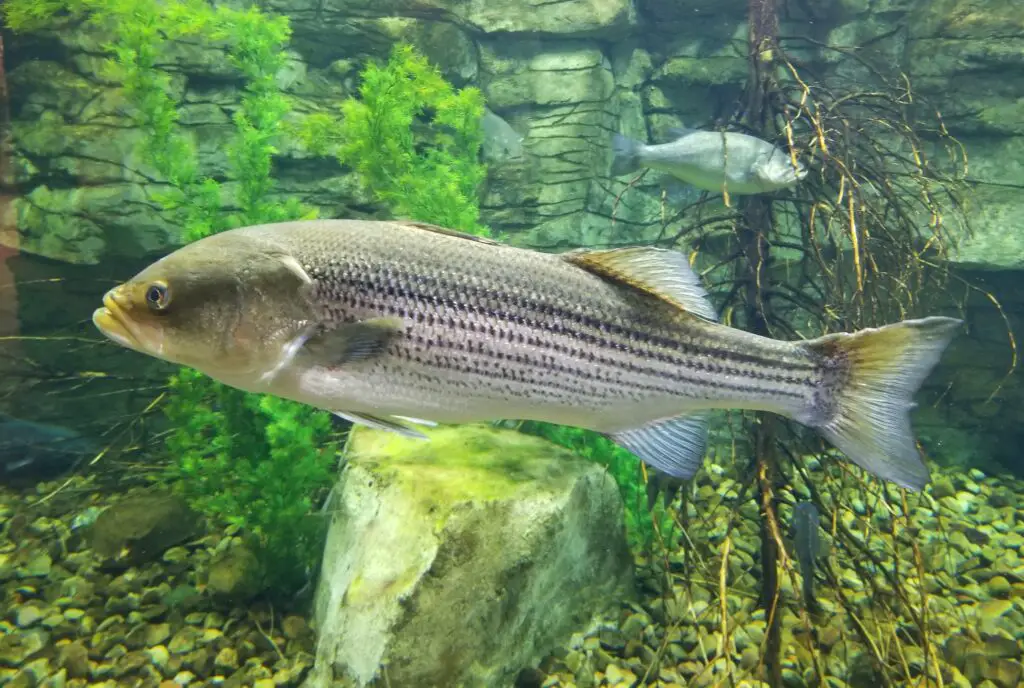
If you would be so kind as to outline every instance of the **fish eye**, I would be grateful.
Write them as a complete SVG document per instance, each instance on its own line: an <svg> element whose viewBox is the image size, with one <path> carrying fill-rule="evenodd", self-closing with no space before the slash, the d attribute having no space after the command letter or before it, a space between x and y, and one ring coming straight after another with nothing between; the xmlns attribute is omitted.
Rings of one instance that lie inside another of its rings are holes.
<svg viewBox="0 0 1024 688"><path fill-rule="evenodd" d="M162 282L155 282L146 288L145 296L145 300L150 309L154 311L163 311L169 306L170 300L170 294L167 285Z"/></svg>

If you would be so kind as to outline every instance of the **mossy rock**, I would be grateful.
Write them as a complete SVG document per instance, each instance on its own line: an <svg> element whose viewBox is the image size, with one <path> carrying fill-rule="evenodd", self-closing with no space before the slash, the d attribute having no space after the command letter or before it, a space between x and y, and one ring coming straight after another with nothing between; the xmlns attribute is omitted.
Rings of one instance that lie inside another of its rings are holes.
<svg viewBox="0 0 1024 688"><path fill-rule="evenodd" d="M201 519L180 497L153 491L128 497L116 503L101 513L89 531L89 541L92 548L105 559L107 566L125 568L155 559L167 549L192 537L199 531Z"/></svg>
<svg viewBox="0 0 1024 688"><path fill-rule="evenodd" d="M409 439L386 432L357 428L350 442L350 460L337 489L337 507L329 535L316 599L315 616L320 635L315 681L347 680L361 686L371 683L385 661L391 685L509 685L522 666L530 666L573 632L583 630L596 614L617 603L632 588L632 562L626 542L622 506L617 486L605 470L539 438L485 425L429 429L429 441Z"/></svg>
<svg viewBox="0 0 1024 688"><path fill-rule="evenodd" d="M265 588L263 571L259 559L249 547L244 545L230 548L214 557L210 562L205 573L206 591L223 600L234 603L242 603L261 593Z"/></svg>

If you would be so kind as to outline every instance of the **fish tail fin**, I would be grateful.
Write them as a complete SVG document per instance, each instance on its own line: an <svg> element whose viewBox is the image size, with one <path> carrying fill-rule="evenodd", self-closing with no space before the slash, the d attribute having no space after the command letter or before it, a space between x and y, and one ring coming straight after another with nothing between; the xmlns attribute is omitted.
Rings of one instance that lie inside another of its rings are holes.
<svg viewBox="0 0 1024 688"><path fill-rule="evenodd" d="M644 145L638 141L616 133L613 137L613 159L611 167L611 176L619 176L632 173L641 167L640 155Z"/></svg>
<svg viewBox="0 0 1024 688"><path fill-rule="evenodd" d="M828 335L802 344L820 358L824 380L807 406L794 416L798 421L815 428L859 466L879 477L916 492L928 483L929 471L919 456L911 427L909 414L914 405L912 398L935 365L960 324L960 320L944 317L928 317L855 332Z"/></svg>

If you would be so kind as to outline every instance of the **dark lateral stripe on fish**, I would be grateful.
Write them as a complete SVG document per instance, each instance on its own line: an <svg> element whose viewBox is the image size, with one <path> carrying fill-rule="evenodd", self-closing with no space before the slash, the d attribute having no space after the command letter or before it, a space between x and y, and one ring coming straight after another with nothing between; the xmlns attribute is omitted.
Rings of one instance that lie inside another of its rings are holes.
<svg viewBox="0 0 1024 688"><path fill-rule="evenodd" d="M754 392L803 399L804 394L763 387L755 384L745 385L717 380L713 382L673 370L639 366L629 361L620 361L580 349L575 349L537 339L533 346L550 350L591 363L600 363L625 372L644 374L707 388L723 389L738 392ZM732 375L760 382L789 384L794 386L813 387L815 380L767 373L760 370L748 370L671 357L662 351L637 348L579 333L564 332L579 339L602 348L649 359L654 359L680 369L688 368L699 373ZM412 314L388 304L355 303L357 307L372 307L389 315L414 318L427 326L442 325L453 326L465 331L476 331L466 327L450 315L446 322L442 314ZM463 353L523 364L536 369L550 369L552 364L520 360L521 353L490 352L486 350L468 351L463 344L456 344L455 348ZM511 336L519 337L518 343L527 344L530 340L511 330L496 329L487 333L504 340L506 331ZM440 340L427 340L419 336L417 343L422 346L441 346ZM416 363L426 363L420 358L413 358ZM673 388L664 388L667 393ZM615 384L626 384L625 380ZM710 348L712 355L717 351ZM510 338L508 343L516 343Z"/></svg>
<svg viewBox="0 0 1024 688"><path fill-rule="evenodd" d="M555 363L545 363L539 360L534 360L525 354L506 354L502 352L482 352L468 354L492 361L513 363L520 367L496 366L485 368L459 363L448 364L447 369L494 379L508 379L578 393L580 387L575 384L561 383L536 378L535 371L541 370L555 374L560 374L597 385L610 387L625 388L637 391L656 392L667 394L678 394L676 386L661 386L642 383L627 379L617 380L610 377L600 377L587 371ZM433 344L437 349L465 353L465 348L461 344L438 341ZM404 356L418 364L433 365L429 360L410 352L404 352ZM651 370L639 370L651 374Z"/></svg>
<svg viewBox="0 0 1024 688"><path fill-rule="evenodd" d="M663 393L667 395L679 395L678 386L656 386L627 379L617 380L599 377L587 371L556 363L547 363L520 352L515 353L480 351L467 351L464 344L436 340L429 343L430 346L493 360L518 364L524 368L522 381L534 384L556 386L574 390L579 388L569 385L561 385L526 377L528 371L537 369L564 374L581 380L642 391ZM643 367L627 362L618 362L610 358L598 357L593 361L628 372L646 375L675 382L685 382L696 386L723 389L739 392L750 392L765 393L797 399L804 399L801 394L784 390L768 389L753 385L744 385L717 381L713 383L701 379L650 367ZM447 367L458 372L470 373L497 379L505 378L505 374L489 374L486 369L464 368L456 365ZM410 360L419 364L431 364L423 356L411 355ZM424 343L422 337L417 337L419 345ZM499 368L503 371L511 368Z"/></svg>
<svg viewBox="0 0 1024 688"><path fill-rule="evenodd" d="M514 309L556 319L556 323L566 321L611 335L621 335L652 346L667 348L689 355L713 355L737 363L744 363L794 372L815 372L817 367L810 363L792 362L732 351L703 347L695 342L683 342L649 332L628 328L559 307L552 303L532 300L517 294L500 291L491 291L470 285L452 283L432 276L415 275L416 283L432 289L418 291L390 280L348 278L335 272L320 279L360 289L368 295L378 295L390 298L404 298L414 302L430 302L435 306L482 316L498 318L514 324L532 326L536 329L573 335L576 331L563 328L542 328L525 320L523 316L513 316L505 312L489 310L467 301L456 301L437 292L446 290L450 293L462 293L466 296L511 303ZM686 364L679 361L671 361L675 364Z"/></svg>
<svg viewBox="0 0 1024 688"><path fill-rule="evenodd" d="M437 324L437 319L446 315L441 313L405 312L378 297L404 298L414 303L427 301L456 313L477 316L543 332L562 335L602 348L654 359L673 366L711 374L729 374L763 381L813 387L816 381L808 377L797 377L774 372L779 369L796 373L817 371L812 363L799 364L782 362L772 359L699 345L626 328L550 306L547 311L540 310L539 315L570 320L579 325L610 334L626 336L627 342L600 337L590 333L568 328L558 323L511 313L486 309L470 304L461 304L429 294L397 289L392 285L385 291L368 288L368 282L335 278L336 282L362 288L368 301L353 300L354 307L386 309L389 314L405 317L427 325ZM701 355L757 366L761 369L748 370L700 361L693 357ZM568 353L568 348L534 339L533 345L552 349L561 353ZM475 331L472 320L467 321L470 327L466 327L451 314L447 325L460 326L463 330ZM490 326L486 333L501 338L502 330ZM519 343L531 344L511 328L508 333L520 336ZM690 358L671 357L670 352L689 354ZM639 349L630 340L652 347ZM694 382L694 378L679 376L678 380ZM586 359L596 361L592 352L587 352Z"/></svg>
<svg viewBox="0 0 1024 688"><path fill-rule="evenodd" d="M595 354L591 351L576 350L553 343L538 341L534 346L548 349L592 363L601 363L625 372L644 374L678 382L683 382L704 388L723 389L743 393L764 393L803 400L804 394L763 387L755 384L745 385L717 380L713 382L673 370L639 366L629 361L620 361ZM655 359L673 366L711 374L728 374L761 382L773 382L810 387L814 386L814 380L767 374L758 370L745 370L673 358L659 351L642 349L604 340L585 334L576 333L578 338L606 349L649 359ZM389 303L357 302L353 304L358 308L370 308L388 315L412 318L428 326L443 325L456 327L464 331L472 331L452 316L432 313L410 313ZM520 364L532 369L551 370L551 364L524 360L521 353L492 352L487 350L467 351L464 344L455 343L455 349L467 354ZM486 333L503 340L506 333L521 337L521 333L496 328ZM427 340L418 334L420 346L442 346L441 340ZM411 360L420 364L430 364L425 358L414 356ZM662 388L668 394L675 388ZM625 379L614 384L627 384ZM573 374L584 372L574 368ZM462 371L476 373L480 371Z"/></svg>
<svg viewBox="0 0 1024 688"><path fill-rule="evenodd" d="M781 383L812 388L815 382L811 379L772 374L759 370L747 370L669 356L664 351L644 349L578 332L564 331L560 333L605 349L635 356L641 359L654 359L672 366L670 370L638 365L628 360L621 361L596 354L591 350L575 349L539 339L529 338L514 330L490 327L486 333L480 328L479 333L503 339L508 335L508 343L526 343L534 341L533 345L590 363L602 364L624 372L645 375L676 382L683 382L699 388L721 389L741 393L756 393L802 400L805 396L800 393L753 384L730 383L720 379L713 382L681 371L687 368L699 373L732 375L764 383ZM355 299L351 302L355 307L371 309L388 315L414 319L428 326L444 325L468 332L477 332L471 320L463 322L452 314L409 312L393 302ZM439 339L431 340L421 335L414 335L417 345L446 348L473 356L522 365L528 370L552 370L556 364L530 359L522 352L490 351L482 348L476 351L469 351L465 343L457 342L450 344ZM629 386L635 390L659 391L669 395L679 393L675 387L656 387L623 379L607 382L619 386ZM448 367L462 373L480 375L493 379L509 379L505 374L489 374L477 368ZM565 374L582 379L591 379L591 374L583 370L563 366ZM439 362L430 362L427 357L413 354L408 358L417 364L442 366ZM492 313L490 317L501 318L505 323L516 324L499 313ZM707 349L713 355L718 352L714 349ZM527 381L525 371L522 381Z"/></svg>

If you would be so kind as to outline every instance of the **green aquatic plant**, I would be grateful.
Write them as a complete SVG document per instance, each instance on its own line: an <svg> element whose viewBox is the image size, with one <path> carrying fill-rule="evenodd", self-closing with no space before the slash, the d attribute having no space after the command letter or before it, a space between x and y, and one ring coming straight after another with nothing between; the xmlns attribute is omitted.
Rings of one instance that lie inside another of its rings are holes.
<svg viewBox="0 0 1024 688"><path fill-rule="evenodd" d="M188 0L157 2L153 0L74 0L45 2L14 0L3 6L9 27L16 30L38 28L64 14L79 16L112 31L110 73L120 79L137 127L144 133L139 152L167 185L155 198L182 226L182 240L189 242L234 226L314 216L295 199L280 200L273 197L272 161L289 103L274 79L286 61L284 49L290 34L287 17L271 17L254 8L239 10ZM221 384L191 369L183 369L172 378L164 410L172 425L166 444L174 460L165 473L173 489L187 498L191 505L215 521L233 525L252 536L266 586L282 594L303 584L322 551L325 521L311 512L331 482L337 453L329 415L301 404L247 393ZM167 40L184 36L197 36L226 46L229 61L246 79L240 106L234 115L235 134L227 149L232 179L238 184L237 214L226 212L220 183L202 174L196 147L179 125L179 104L170 96L170 76L157 66Z"/></svg>
<svg viewBox="0 0 1024 688"><path fill-rule="evenodd" d="M315 505L322 499L333 478L337 452L334 442L330 417L307 406L271 396L250 394L216 383L194 370L184 369L172 379L171 394L164 410L174 427L167 444L177 461L169 468L176 489L197 510L253 535L265 582L272 590L284 593L301 585L322 552L325 520L315 515Z"/></svg>
<svg viewBox="0 0 1024 688"><path fill-rule="evenodd" d="M341 103L341 120L322 112L308 117L299 137L313 153L333 152L343 164L355 170L363 187L369 190L397 216L425 221L483 236L490 233L479 221L478 190L486 175L486 166L478 160L483 137L481 119L484 109L483 95L474 87L455 89L428 60L409 45L401 44L394 48L386 65L368 64L361 74L359 98L350 98Z"/></svg>
<svg viewBox="0 0 1024 688"><path fill-rule="evenodd" d="M325 522L312 514L314 502L330 483L337 454L329 415L308 406L276 398L244 393L185 368L172 381L172 395L165 411L175 428L167 444L177 460L170 472L176 489L203 513L237 526L254 536L266 583L271 590L283 592L300 586L322 551ZM229 58L247 79L240 109L233 115L237 133L228 148L229 163L240 188L238 200L242 213L225 218L226 227L280 221L310 215L294 198L281 203L272 198L272 158L288 103L274 80L284 61L283 47L289 34L286 18L267 18L255 9L240 11L220 7L214 16L212 36L228 41ZM199 222L185 225L186 240L200 239L212 227Z"/></svg>

